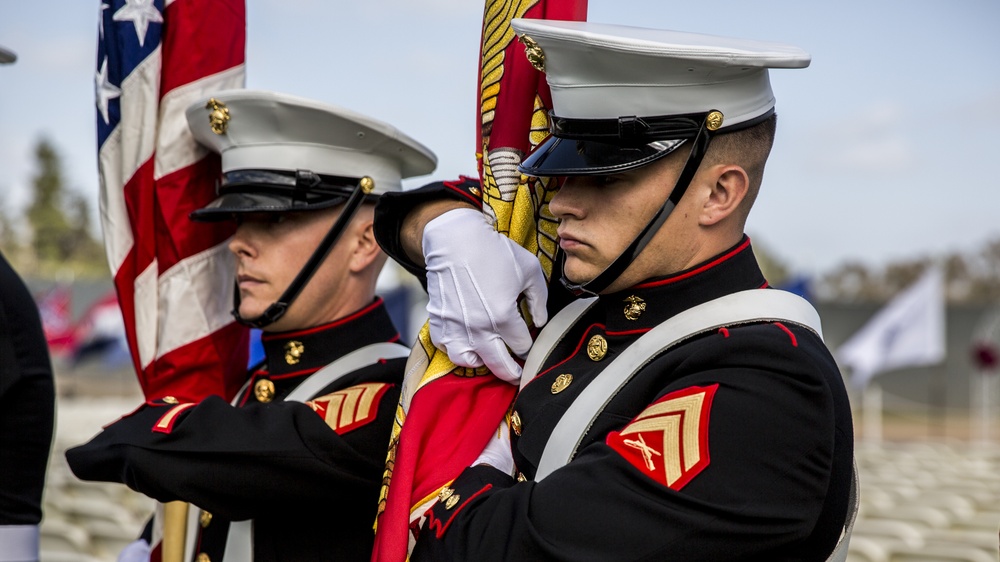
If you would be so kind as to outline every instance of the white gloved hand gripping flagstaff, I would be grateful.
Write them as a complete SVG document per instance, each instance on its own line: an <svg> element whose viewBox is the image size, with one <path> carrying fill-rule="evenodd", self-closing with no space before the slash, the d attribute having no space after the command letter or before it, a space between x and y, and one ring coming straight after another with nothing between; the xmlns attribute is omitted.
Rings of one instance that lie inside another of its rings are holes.
<svg viewBox="0 0 1000 562"><path fill-rule="evenodd" d="M547 319L546 307L547 287L543 271L537 257L494 229L482 212L474 209L456 209L443 214L429 222L424 229L422 247L426 263L430 338L436 346L446 352L453 363L466 367L486 366L500 379L515 384L520 380L521 368L511 355L510 350L522 357L529 351L532 341L530 333L518 310L517 301L521 294L525 295L529 311L536 326L544 325Z"/></svg>

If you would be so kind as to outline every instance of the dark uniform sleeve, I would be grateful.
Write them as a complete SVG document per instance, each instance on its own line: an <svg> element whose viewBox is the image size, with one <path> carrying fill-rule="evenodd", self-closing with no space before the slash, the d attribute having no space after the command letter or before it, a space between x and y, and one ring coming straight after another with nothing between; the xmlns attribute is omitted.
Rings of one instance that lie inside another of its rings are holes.
<svg viewBox="0 0 1000 562"><path fill-rule="evenodd" d="M15 525L38 524L42 518L41 502L47 464L52 441L54 408L54 387L50 358L38 311L30 292L5 259L0 254L0 475L0 525Z"/></svg>
<svg viewBox="0 0 1000 562"><path fill-rule="evenodd" d="M478 208L482 208L481 184L479 180L463 176L455 181L434 182L414 190L386 193L381 196L375 208L374 231L376 239L386 254L419 279L423 287L426 288L426 275L424 269L408 259L403 249L399 236L403 222L409 212L419 205L430 202L449 199L468 203Z"/></svg>
<svg viewBox="0 0 1000 562"><path fill-rule="evenodd" d="M638 416L622 417L615 428L590 437L574 460L539 482L512 482L488 467L469 468L454 482L447 502L440 498L424 519L413 560L822 560L832 550L844 521L853 452L849 405L832 383L839 373L820 342L805 331L782 333L774 324L733 329L688 345L682 362L666 354L650 365L670 381ZM616 415L614 401L604 419ZM691 402L692 395L706 400Z"/></svg>
<svg viewBox="0 0 1000 562"><path fill-rule="evenodd" d="M377 402L374 419L335 431L309 405L296 402L275 402L236 408L216 396L197 404L148 404L109 426L87 444L68 450L66 456L73 473L83 480L120 482L161 502L183 500L232 520L249 519L295 505L337 505L356 497L368 502L377 495L385 460L386 448L399 394L398 385L386 385Z"/></svg>

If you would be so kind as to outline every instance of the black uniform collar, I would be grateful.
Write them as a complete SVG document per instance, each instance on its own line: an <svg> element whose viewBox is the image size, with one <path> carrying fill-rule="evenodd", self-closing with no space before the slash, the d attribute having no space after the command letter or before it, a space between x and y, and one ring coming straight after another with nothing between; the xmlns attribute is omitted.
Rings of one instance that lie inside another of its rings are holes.
<svg viewBox="0 0 1000 562"><path fill-rule="evenodd" d="M759 288L768 286L753 254L749 238L744 235L740 243L720 254L691 268L665 277L651 279L625 290L600 296L599 304L603 309L607 332L646 331L684 310L716 298L741 290Z"/></svg>
<svg viewBox="0 0 1000 562"><path fill-rule="evenodd" d="M333 322L308 329L276 333L264 333L261 338L266 357L266 370L269 376L297 373L308 374L347 354L366 345L373 343L399 340L399 335L392 323L381 298L376 298L372 304L354 313Z"/></svg>

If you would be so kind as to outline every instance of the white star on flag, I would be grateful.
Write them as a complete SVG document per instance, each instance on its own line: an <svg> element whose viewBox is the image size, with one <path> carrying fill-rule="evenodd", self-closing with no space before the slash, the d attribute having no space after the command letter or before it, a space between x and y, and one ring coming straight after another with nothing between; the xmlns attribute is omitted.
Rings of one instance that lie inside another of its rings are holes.
<svg viewBox="0 0 1000 562"><path fill-rule="evenodd" d="M126 4L114 14L112 19L119 22L132 21L136 31L140 46L143 46L149 23L163 23L163 17L153 4L153 0L126 0Z"/></svg>
<svg viewBox="0 0 1000 562"><path fill-rule="evenodd" d="M105 123L109 125L109 103L111 99L118 98L121 94L121 90L109 82L107 69L108 61L106 56L102 62L99 72L96 75L96 87L95 89L97 106Z"/></svg>
<svg viewBox="0 0 1000 562"><path fill-rule="evenodd" d="M99 15L99 36L103 41L104 35L103 20L104 16L103 12L110 7L110 6L102 2L101 7L101 12Z"/></svg>

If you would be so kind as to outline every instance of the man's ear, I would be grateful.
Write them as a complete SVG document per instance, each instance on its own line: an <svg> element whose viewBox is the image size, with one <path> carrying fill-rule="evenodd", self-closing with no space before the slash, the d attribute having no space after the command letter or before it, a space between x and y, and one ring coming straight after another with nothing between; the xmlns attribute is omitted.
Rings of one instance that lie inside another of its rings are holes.
<svg viewBox="0 0 1000 562"><path fill-rule="evenodd" d="M747 173L741 166L733 165L719 165L711 168L709 181L710 189L709 195L704 201L699 218L699 225L704 226L711 226L719 223L736 212L747 195L750 187L750 181Z"/></svg>
<svg viewBox="0 0 1000 562"><path fill-rule="evenodd" d="M355 244L354 249L349 261L349 266L351 271L357 273L362 271L369 267L381 254L381 248L377 243L374 235L373 224L373 214L360 212L354 219L355 228L351 230L355 233Z"/></svg>

